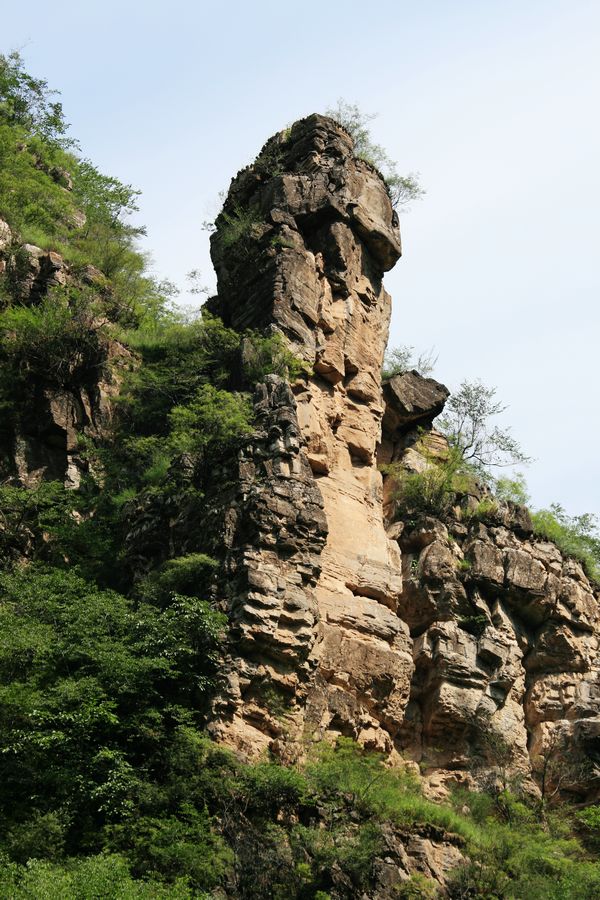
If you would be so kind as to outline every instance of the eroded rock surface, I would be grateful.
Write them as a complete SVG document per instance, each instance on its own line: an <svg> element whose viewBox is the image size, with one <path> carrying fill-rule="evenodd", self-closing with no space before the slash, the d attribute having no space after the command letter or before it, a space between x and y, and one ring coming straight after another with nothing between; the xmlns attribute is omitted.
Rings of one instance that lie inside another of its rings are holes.
<svg viewBox="0 0 600 900"><path fill-rule="evenodd" d="M402 550L404 585L397 610L411 631L415 668L410 697L397 747L433 771L475 768L477 758L494 767L501 756L502 764L527 775L541 771L545 758L555 769L561 765L564 790L596 792L598 787L599 643L598 591L575 560L565 558L555 545L535 537L527 509L511 504L479 505L473 501L448 512L442 520L431 516L397 522L391 501L387 506L388 532L396 537ZM415 464L416 447L406 448L402 427L387 435L388 453L413 471L421 470ZM390 498L394 478L387 478L386 493Z"/></svg>
<svg viewBox="0 0 600 900"><path fill-rule="evenodd" d="M404 521L396 514L393 477L383 479L377 465L395 463L417 473L448 452L445 440L432 426L449 393L441 383L410 371L381 384L380 374L391 306L381 278L401 255L397 222L381 175L353 155L351 137L331 119L313 115L268 141L255 162L234 178L211 245L220 291L210 307L237 330L254 327L277 329L311 371L287 388L273 381L259 390L265 426L239 458L239 496L231 502L225 570L229 579L226 601L233 622L227 682L216 702L212 730L251 753L266 747L292 758L303 741L340 733L387 752L400 749L429 770L433 793L442 794L447 779L483 760L491 766L500 748L511 766L528 776L551 746L586 768L586 790L595 789L594 761L600 750L598 667L598 592L575 561L565 559L554 545L536 538L526 509L502 504L482 517L453 510L442 519L430 516ZM472 512L480 498L473 497L464 506Z"/></svg>
<svg viewBox="0 0 600 900"><path fill-rule="evenodd" d="M293 351L311 366L312 374L294 384L302 464L307 464L322 500L328 535L320 554L320 574L314 587L315 615L307 664L311 674L302 702L302 730L321 737L330 730L350 734L373 746L391 749L391 736L401 724L413 667L408 629L395 612L401 589L400 553L397 544L386 536L382 515L382 479L375 460L384 409L380 373L389 324L390 298L382 285L382 274L396 262L401 252L397 222L382 178L369 164L353 157L351 137L331 120L315 114L268 142L255 163L235 178L211 244L220 293L212 308L237 329L273 325L285 335Z"/></svg>

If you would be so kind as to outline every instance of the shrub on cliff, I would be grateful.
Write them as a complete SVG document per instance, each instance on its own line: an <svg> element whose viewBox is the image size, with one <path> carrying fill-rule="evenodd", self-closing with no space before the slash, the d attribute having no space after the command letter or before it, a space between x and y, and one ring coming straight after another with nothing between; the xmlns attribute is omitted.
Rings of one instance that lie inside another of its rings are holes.
<svg viewBox="0 0 600 900"><path fill-rule="evenodd" d="M385 353L382 371L382 379L389 379L397 375L401 375L413 370L423 377L429 377L435 368L437 360L433 350L426 351L415 355L414 347L405 345L393 348L388 348Z"/></svg>
<svg viewBox="0 0 600 900"><path fill-rule="evenodd" d="M475 482L476 473L464 460L459 450L451 447L445 459L433 458L423 446L420 451L425 453L425 468L419 472L406 470L401 463L393 463L382 467L382 471L393 479L394 485L392 495L398 514L403 517L413 517L424 514L442 517L446 515L457 498L457 494L468 492Z"/></svg>
<svg viewBox="0 0 600 900"><path fill-rule="evenodd" d="M248 397L243 394L230 392L216 388L209 383L199 388L186 405L173 407L169 415L171 430L169 442L174 453L188 453L198 457L203 465L209 464L211 460L227 451L238 439L251 430L252 408Z"/></svg>
<svg viewBox="0 0 600 900"><path fill-rule="evenodd" d="M18 400L18 384L24 390L40 377L60 387L81 381L87 375L96 374L101 358L100 347L107 337L107 322L98 315L98 305L93 293L72 289L56 289L36 306L11 306L0 312L0 358L3 368L0 385L6 403L9 397Z"/></svg>
<svg viewBox="0 0 600 900"><path fill-rule="evenodd" d="M382 146L373 141L369 127L369 122L376 118L375 114L364 113L357 105L351 104L340 98L335 107L326 109L325 114L339 123L349 132L354 142L354 152L357 157L368 162L380 171L386 183L392 204L395 208L405 206L424 195L425 191L418 183L418 174L412 173L403 176L398 172L396 163Z"/></svg>
<svg viewBox="0 0 600 900"><path fill-rule="evenodd" d="M538 535L554 542L565 555L574 557L581 562L587 575L596 582L600 582L600 530L597 516L588 513L576 516L569 516L560 504L554 503L547 509L543 509L533 513L532 518L535 530Z"/></svg>

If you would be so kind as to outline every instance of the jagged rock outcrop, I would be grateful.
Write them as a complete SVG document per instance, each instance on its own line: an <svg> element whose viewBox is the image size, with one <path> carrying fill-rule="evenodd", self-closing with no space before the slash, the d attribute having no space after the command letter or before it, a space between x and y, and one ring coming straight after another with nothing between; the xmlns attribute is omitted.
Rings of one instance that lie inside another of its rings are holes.
<svg viewBox="0 0 600 900"><path fill-rule="evenodd" d="M598 640L598 593L578 564L533 535L527 510L508 504L477 515L477 497L445 516L403 522L394 515L394 480L390 474L384 487L378 465L393 463L419 473L448 450L443 437L431 426L449 394L445 386L410 371L381 385L380 373L391 307L381 279L401 254L397 222L382 178L368 163L353 157L351 137L332 120L314 115L268 141L256 161L234 179L211 242L219 293L210 307L234 328L271 327L284 335L293 352L312 368L287 389L273 381L260 390L259 406L265 427L240 455L238 497L224 504L223 521L230 523L224 567L228 587L223 600L232 618L228 680L215 704L213 732L250 752L266 746L288 756L301 739L341 733L388 752L397 749L419 761L442 786L445 773L472 767L475 755L492 765L494 741L526 775L551 745L581 764L599 753ZM592 768L588 765L586 787L593 787Z"/></svg>
<svg viewBox="0 0 600 900"><path fill-rule="evenodd" d="M31 487L42 481L59 480L69 487L77 487L86 468L80 445L83 435L95 440L109 429L112 416L113 401L119 390L122 370L133 363L133 356L122 344L101 334L102 320L97 319L84 323L91 333L97 332L99 336L95 346L88 340L84 352L73 355L68 372L63 372L59 381L51 371L30 374L25 386L26 394L21 395L22 387L15 383L14 414L10 417L10 429L0 436L0 468L4 477L14 478L21 484ZM64 288L69 285L102 291L106 281L99 271L89 265L75 275L61 255L29 244L17 244L7 224L0 219L0 274L10 286L10 291L20 305L35 307L55 288Z"/></svg>
<svg viewBox="0 0 600 900"><path fill-rule="evenodd" d="M412 632L415 669L403 727L396 745L430 770L472 768L479 753L492 767L500 754L506 764L527 774L539 770L552 754L554 767L562 760L564 789L596 791L599 751L598 591L575 560L565 558L554 544L535 537L527 509L513 504L468 502L438 518L427 515L407 522L395 521L393 498L393 473L386 481L388 533L395 535L402 550L404 586L397 610ZM383 435L382 452L411 471L423 471L429 462L414 445L407 447L407 431L412 423L401 420L397 389L392 399L396 413L383 419L393 427ZM440 410L430 379L422 379L424 390L430 393L432 412ZM441 453L444 439L432 432L420 435L421 444L434 435ZM399 378L411 392L414 374Z"/></svg>
<svg viewBox="0 0 600 900"><path fill-rule="evenodd" d="M276 376L269 376L265 384L258 385L254 405L257 430L238 454L234 486L221 527L214 536L214 553L226 552L220 580L226 599L235 645L221 672L227 684L227 691L218 698L216 708L220 725L212 728L250 754L284 733L278 715L282 708L290 714L301 709L296 701L305 689L310 667L307 661L314 646L319 613L315 590L321 572L320 558L328 533L322 498L302 448L295 400L288 384Z"/></svg>
<svg viewBox="0 0 600 900"><path fill-rule="evenodd" d="M550 757L564 762L563 788L588 797L597 796L600 758L599 593L578 562L564 557L555 545L535 537L527 510L511 504L489 504L483 488L440 515L401 516L396 503L394 467L418 473L448 453L445 440L433 425L449 394L445 385L411 371L380 382L392 301L383 286L383 274L397 262L401 249L397 221L382 176L366 162L354 156L351 136L332 120L315 114L268 141L255 162L234 179L211 242L220 293L208 304L230 327L277 330L307 369L290 383L276 375L257 386L254 399L256 428L233 459L224 459L201 503L185 490L185 460L176 461L183 492L138 498L125 539L127 558L138 576L176 554L208 551L221 562L213 584L214 601L229 614L230 630L209 725L212 734L252 755L267 748L288 760L303 753L305 742L342 734L390 754L398 750L427 770L432 793L477 766L493 767L499 755L528 778ZM60 384L38 372L1 439L3 475L28 486L54 478L76 487L86 466L79 449L82 434L96 439L107 431L122 368L133 364L131 355L115 340L104 340L85 377L75 368ZM20 304L36 306L53 290L73 287L75 274L58 254L28 245L17 246L8 226L0 220L0 272ZM76 285L103 292L102 275L90 267L77 274ZM389 847L396 873L405 850Z"/></svg>
<svg viewBox="0 0 600 900"><path fill-rule="evenodd" d="M397 544L386 537L382 515L382 480L375 461L384 410L380 374L390 315L390 299L382 285L382 275L401 255L397 222L382 177L367 163L353 157L351 137L331 120L315 115L293 126L290 133L276 136L266 145L255 164L239 174L234 181L211 243L220 294L212 308L236 328L273 325L286 336L294 352L311 366L314 374L293 384L303 465L307 463L322 500L328 535L319 557L320 574L313 589L316 603L311 648L306 663L311 672L309 686L291 704L301 703L302 729L320 736L331 730L355 735L368 744L391 749L391 735L401 724L413 667L408 629L395 612L401 589L400 558ZM264 656L276 677L278 663Z"/></svg>

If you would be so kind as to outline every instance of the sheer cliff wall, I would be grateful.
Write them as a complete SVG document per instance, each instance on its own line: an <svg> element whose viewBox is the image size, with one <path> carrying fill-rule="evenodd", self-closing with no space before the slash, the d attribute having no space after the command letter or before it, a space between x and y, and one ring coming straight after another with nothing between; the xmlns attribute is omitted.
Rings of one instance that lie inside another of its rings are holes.
<svg viewBox="0 0 600 900"><path fill-rule="evenodd" d="M308 364L311 375L292 384L293 398L286 402L299 441L293 463L305 472L305 481L322 499L324 542L310 564L316 580L303 590L311 609L291 619L286 606L289 587L278 584L274 574L271 589L247 591L235 599L236 625L251 657L244 656L242 669L253 668L249 685L240 685L234 712L221 726L243 747L282 729L276 722L257 726L255 705L244 702L244 690L256 693L256 683L281 690L291 732L322 735L329 729L358 736L369 743L389 749L407 701L413 665L408 630L396 612L402 584L399 545L386 536L382 512L382 479L375 454L380 441L383 404L380 373L388 332L391 300L382 283L383 273L397 262L401 251L397 220L382 178L368 163L354 158L350 136L329 119L313 115L269 142L255 163L235 178L211 244L218 280L218 304L214 309L234 328L274 326L284 334L292 350ZM280 522L297 521L299 506L290 493L299 476L292 471L283 483L264 478L261 490L281 497ZM269 564L287 571L304 551L276 538L269 550ZM289 666L302 632L303 673ZM254 573L263 571L263 559L255 559Z"/></svg>
<svg viewBox="0 0 600 900"><path fill-rule="evenodd" d="M535 539L526 510L504 505L485 520L468 519L457 509L442 520L397 521L390 478L385 489L378 464L394 460L417 472L428 462L418 448L418 436L428 432L429 452L444 454L444 440L430 428L449 394L443 385L410 372L381 387L381 365L387 338L391 302L381 280L401 255L398 223L381 176L367 163L355 157L350 136L330 119L314 115L268 141L255 162L234 179L211 243L219 290L211 308L238 330L254 327L277 329L310 370L288 387L276 378L260 388L256 400L261 430L239 456L239 491L227 509L225 589L232 625L226 683L214 707L213 732L249 753L268 748L288 758L301 751L302 741L342 733L385 752L403 751L435 775L472 768L474 756L491 764L499 746L510 765L527 775L550 746L581 764L570 784L593 786L600 731L598 684L598 594L577 562L564 558L554 545Z"/></svg>

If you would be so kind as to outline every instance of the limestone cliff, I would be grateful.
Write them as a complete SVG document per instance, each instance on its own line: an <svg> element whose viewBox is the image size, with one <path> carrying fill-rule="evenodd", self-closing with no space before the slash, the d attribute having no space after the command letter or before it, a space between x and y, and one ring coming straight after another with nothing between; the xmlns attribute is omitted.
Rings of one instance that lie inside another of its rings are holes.
<svg viewBox="0 0 600 900"><path fill-rule="evenodd" d="M432 772L432 782L443 780L445 772L473 768L473 757L479 752L492 768L501 755L506 765L527 774L539 775L545 763L562 764L562 787L575 793L597 792L600 710L598 675L599 592L576 560L564 557L555 545L535 536L528 511L511 503L485 502L485 489L476 487L440 519L429 516L398 520L394 507L392 475L385 484L387 532L395 534L401 548L404 585L397 612L410 628L415 666L410 695L397 745ZM439 410L440 385L410 373L393 379L385 389L388 404L380 455L383 462L398 460L407 470L420 471L428 463L418 448L424 437L414 431L414 412L420 403L422 420ZM430 451L444 452L443 436L425 432Z"/></svg>
<svg viewBox="0 0 600 900"><path fill-rule="evenodd" d="M261 429L239 456L237 497L227 499L222 512L226 548L222 597L232 621L226 682L215 704L212 730L221 738L251 753L268 746L286 758L302 752L302 741L342 733L388 753L398 749L421 763L435 780L470 766L474 751L486 757L485 733L494 735L508 747L511 764L527 773L556 731L564 749L582 761L596 758L600 724L598 677L598 594L576 562L563 558L554 545L535 539L526 509L501 505L484 521L469 519L457 509L444 520L396 521L389 478L385 493L379 464L396 460L410 470L428 465L418 446L418 436L428 431L429 453L445 453L444 439L431 428L449 393L443 385L410 372L382 386L380 374L392 303L381 279L400 257L399 225L382 178L367 162L354 157L351 137L331 120L315 114L269 140L254 163L234 178L211 243L219 290L210 307L234 328L260 327L278 330L311 371L288 386L276 379L259 388L255 402ZM596 777L588 765L585 789L592 789Z"/></svg>

